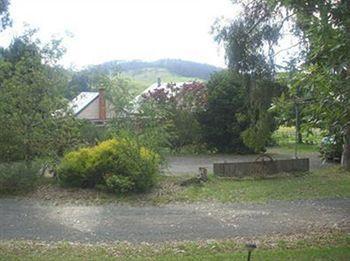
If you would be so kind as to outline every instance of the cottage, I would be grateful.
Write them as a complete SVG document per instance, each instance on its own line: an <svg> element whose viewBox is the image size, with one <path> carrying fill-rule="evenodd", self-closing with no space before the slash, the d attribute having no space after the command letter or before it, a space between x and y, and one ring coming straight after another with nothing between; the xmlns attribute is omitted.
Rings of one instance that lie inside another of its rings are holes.
<svg viewBox="0 0 350 261"><path fill-rule="evenodd" d="M105 92L104 88L100 88L98 92L82 92L71 101L69 103L69 107L77 118L82 119L88 120L96 124L102 124L116 116L115 111L113 105L105 97ZM167 89L168 83L162 83L159 77L158 81L150 86L132 101L133 107L132 109L128 111L131 114L136 114L138 113L140 101L143 99L143 95L154 91L158 89L166 89L171 92L171 89ZM176 88L182 88L186 82L179 82L177 83L170 83Z"/></svg>
<svg viewBox="0 0 350 261"><path fill-rule="evenodd" d="M85 119L90 121L96 124L103 124L107 121L113 118L114 113L113 106L106 100L105 96L105 92L104 88L100 88L98 92L82 92L70 102L68 106L73 112L76 117L80 119Z"/></svg>

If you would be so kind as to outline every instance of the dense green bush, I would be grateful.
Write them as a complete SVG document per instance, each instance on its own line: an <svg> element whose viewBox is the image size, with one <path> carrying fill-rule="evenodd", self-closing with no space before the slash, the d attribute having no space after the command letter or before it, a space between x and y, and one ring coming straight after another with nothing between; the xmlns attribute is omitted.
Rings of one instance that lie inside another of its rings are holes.
<svg viewBox="0 0 350 261"><path fill-rule="evenodd" d="M233 70L224 70L217 73L213 74L207 84L207 102L204 110L198 114L199 122L202 129L204 139L209 148L221 152L247 153L264 151L273 131L276 126L272 112L269 111L273 97L280 95L282 87L271 79L262 77L253 77L248 74L243 74Z"/></svg>
<svg viewBox="0 0 350 261"><path fill-rule="evenodd" d="M105 187L110 191L118 193L133 192L142 192L148 190L155 184L159 167L159 158L157 154L139 145L134 140L120 139L111 139L101 143L96 146L88 148L83 148L66 154L62 161L58 167L58 175L60 183L64 185L87 188L92 188L96 186Z"/></svg>
<svg viewBox="0 0 350 261"><path fill-rule="evenodd" d="M110 191L118 193L124 193L129 191L133 189L134 184L129 177L124 176L112 175L106 175L105 180L106 186Z"/></svg>
<svg viewBox="0 0 350 261"><path fill-rule="evenodd" d="M97 125L87 120L81 120L80 123L80 135L81 143L87 144L90 145L95 145L101 141L108 139L106 138L108 134L107 133L106 127L103 125Z"/></svg>
<svg viewBox="0 0 350 261"><path fill-rule="evenodd" d="M228 71L222 71L213 75L207 84L208 100L205 110L198 115L199 121L202 129L204 140L210 149L215 149L220 152L232 152L245 153L251 151L244 143L240 133L249 127L249 119L247 113L247 99L245 91L245 86L242 77Z"/></svg>
<svg viewBox="0 0 350 261"><path fill-rule="evenodd" d="M38 175L40 167L40 164L34 163L29 164L24 162L17 162L13 163L6 163L0 164L0 193L13 193L27 191L34 188L38 179Z"/></svg>

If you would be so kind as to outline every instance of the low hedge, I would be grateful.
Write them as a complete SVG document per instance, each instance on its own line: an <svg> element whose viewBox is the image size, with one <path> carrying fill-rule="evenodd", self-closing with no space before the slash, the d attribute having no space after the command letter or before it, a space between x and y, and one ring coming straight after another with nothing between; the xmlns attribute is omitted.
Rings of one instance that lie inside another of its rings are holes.
<svg viewBox="0 0 350 261"><path fill-rule="evenodd" d="M143 192L154 186L156 182L160 163L159 156L155 153L145 148L138 145L135 141L123 139L111 139L101 143L94 147L84 148L66 154L58 167L57 172L59 180L62 185L85 188L104 187L110 191L118 193L133 192Z"/></svg>
<svg viewBox="0 0 350 261"><path fill-rule="evenodd" d="M30 162L32 163L24 162L14 162L10 163L0 163L0 194L13 194L21 192L26 192L34 189L37 183L39 175L40 164L37 162Z"/></svg>

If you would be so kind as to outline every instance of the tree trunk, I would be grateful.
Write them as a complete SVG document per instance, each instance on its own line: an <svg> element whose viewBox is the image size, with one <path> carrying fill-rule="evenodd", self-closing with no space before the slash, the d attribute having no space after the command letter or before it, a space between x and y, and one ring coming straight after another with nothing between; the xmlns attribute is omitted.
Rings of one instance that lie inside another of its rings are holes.
<svg viewBox="0 0 350 261"><path fill-rule="evenodd" d="M350 171L350 126L347 126L344 131L344 140L342 156L341 163L342 167L346 170Z"/></svg>
<svg viewBox="0 0 350 261"><path fill-rule="evenodd" d="M301 122L300 117L301 119L300 110L300 105L297 100L295 103L295 110L296 122L295 126L296 130L296 141L298 144L302 144L303 143L301 129ZM297 88L297 96L300 97L301 95L301 91L299 85Z"/></svg>
<svg viewBox="0 0 350 261"><path fill-rule="evenodd" d="M297 129L297 142L298 144L302 144L303 142L302 134L300 128L300 124Z"/></svg>

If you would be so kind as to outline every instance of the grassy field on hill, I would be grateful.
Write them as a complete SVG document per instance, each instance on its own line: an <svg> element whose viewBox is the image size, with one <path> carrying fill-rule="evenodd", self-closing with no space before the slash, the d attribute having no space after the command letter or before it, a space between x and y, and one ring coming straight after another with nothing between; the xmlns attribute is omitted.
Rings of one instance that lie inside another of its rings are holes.
<svg viewBox="0 0 350 261"><path fill-rule="evenodd" d="M135 83L137 85L137 89L140 93L141 92L157 81L157 78L160 77L162 82L164 83L175 82L180 82L193 81L195 80L200 81L204 81L199 79L195 78L181 76L176 74L172 73L166 69L158 68L143 68L145 69L132 70L126 71L122 73L122 75L132 79Z"/></svg>

